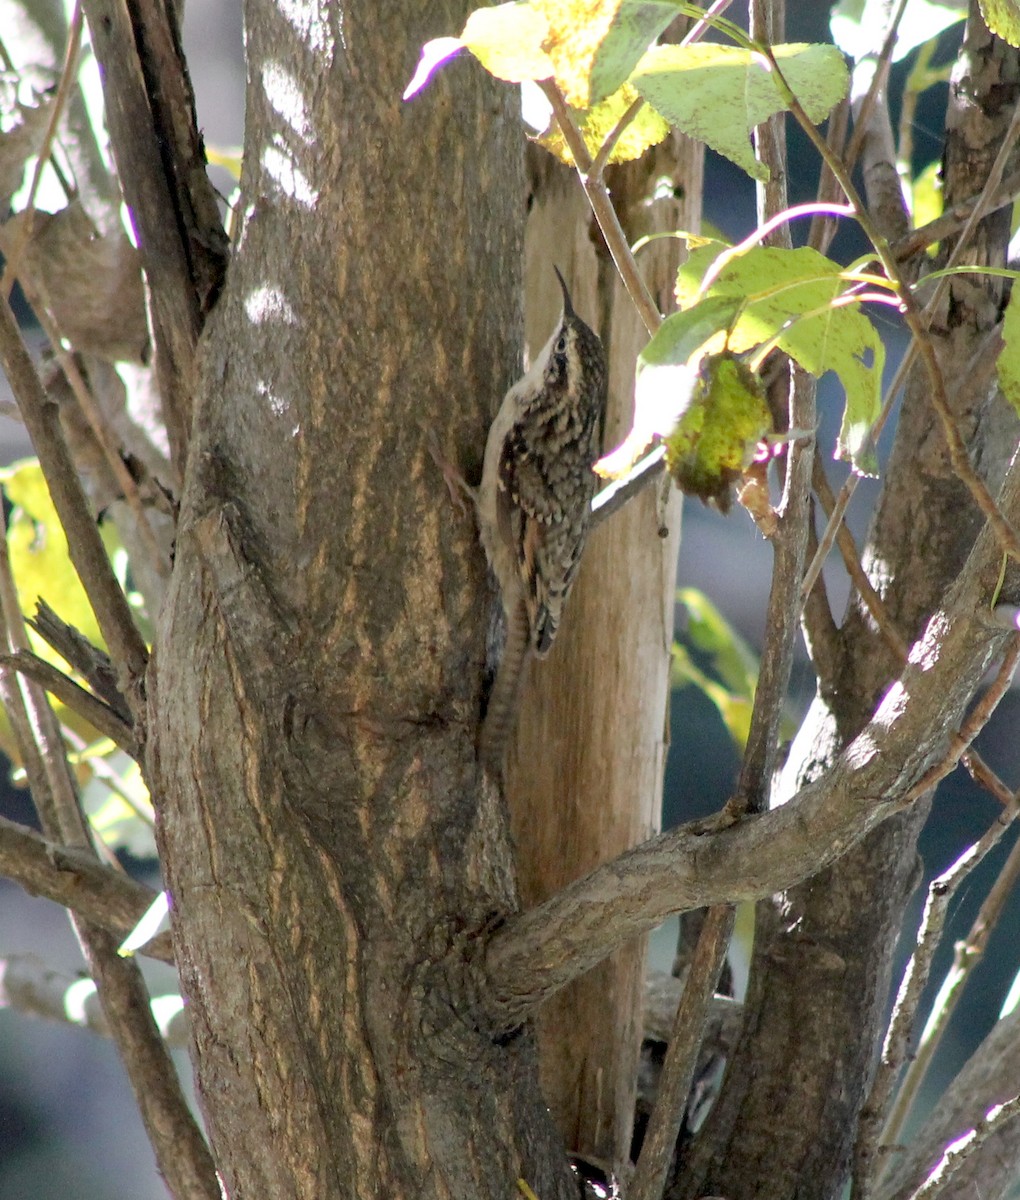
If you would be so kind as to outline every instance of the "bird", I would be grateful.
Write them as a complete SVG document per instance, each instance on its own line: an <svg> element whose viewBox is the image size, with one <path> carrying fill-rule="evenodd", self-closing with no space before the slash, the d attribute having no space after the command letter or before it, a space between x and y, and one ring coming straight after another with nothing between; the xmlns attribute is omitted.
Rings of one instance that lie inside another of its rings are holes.
<svg viewBox="0 0 1020 1200"><path fill-rule="evenodd" d="M507 628L505 645L480 732L478 751L480 763L490 773L500 777L507 742L514 725L522 682L530 658L545 659L553 645L583 553L597 480L592 468L601 453L608 389L608 370L605 350L597 334L577 315L561 272L554 267L563 295L563 311L556 328L528 371L507 391L487 435L481 483L473 493L481 543L500 590Z"/></svg>

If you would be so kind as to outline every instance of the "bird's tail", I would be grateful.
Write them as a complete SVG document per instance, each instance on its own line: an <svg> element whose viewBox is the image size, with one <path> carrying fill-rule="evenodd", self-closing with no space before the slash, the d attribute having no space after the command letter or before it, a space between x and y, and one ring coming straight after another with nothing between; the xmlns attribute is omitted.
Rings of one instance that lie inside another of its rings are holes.
<svg viewBox="0 0 1020 1200"><path fill-rule="evenodd" d="M478 751L479 760L484 770L494 778L500 778L507 744L515 724L520 693L530 652L530 626L523 597L519 597L507 614L507 633L502 657L498 668L479 736Z"/></svg>

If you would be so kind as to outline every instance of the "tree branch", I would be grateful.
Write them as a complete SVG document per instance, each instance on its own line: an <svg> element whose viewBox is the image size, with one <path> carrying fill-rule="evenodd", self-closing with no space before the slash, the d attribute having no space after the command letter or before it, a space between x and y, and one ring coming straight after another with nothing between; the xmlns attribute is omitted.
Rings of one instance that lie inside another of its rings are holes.
<svg viewBox="0 0 1020 1200"><path fill-rule="evenodd" d="M22 340L8 303L0 299L0 360L9 380L68 542L68 551L117 667L124 677L121 682L133 710L143 707L137 692L149 655L110 564L61 431L57 407L49 401Z"/></svg>
<svg viewBox="0 0 1020 1200"><path fill-rule="evenodd" d="M92 856L57 844L28 828L0 817L0 874L19 884L30 894L53 901L108 929L121 940L134 928L157 896L152 889L101 863ZM169 935L163 932L147 944L141 952L173 966L174 960Z"/></svg>
<svg viewBox="0 0 1020 1200"><path fill-rule="evenodd" d="M876 1194L883 1200L905 1200L915 1194L949 1145L979 1125L993 1106L1016 1094L1016 1082L1020 1074L1020 1008L998 1021L941 1096L938 1105L911 1140L889 1178L879 1188ZM954 1194L1004 1195L1002 1185L1015 1180L1015 1166L1020 1148L1020 1126L1014 1121L1000 1130L993 1145L986 1144L979 1159L968 1164L967 1175L981 1185L971 1191L963 1185Z"/></svg>
<svg viewBox="0 0 1020 1200"><path fill-rule="evenodd" d="M83 6L103 78L107 120L125 198L135 221L148 282L162 398L174 461L181 470L191 424L192 360L202 321L222 285L226 259L226 240L206 170L204 150L195 120L193 96L172 15L175 7L144 0L129 6L122 0L84 0Z"/></svg>
<svg viewBox="0 0 1020 1200"><path fill-rule="evenodd" d="M732 811L761 811L767 806L768 792L777 761L779 729L793 662L801 607L799 593L804 569L810 518L811 471L815 438L796 439L788 448L776 531L772 538L773 567L765 625L767 630L747 738L734 799L727 807ZM775 115L755 128L756 157L769 169L769 181L756 184L759 221L765 224L787 210L785 125ZM815 382L802 368L790 362L769 390L775 417L783 420L787 430L814 429L816 423ZM750 12L752 36L759 40L781 40L782 8L773 4L751 3ZM771 230L765 243L789 249L792 241L788 223Z"/></svg>
<svg viewBox="0 0 1020 1200"><path fill-rule="evenodd" d="M52 970L33 955L13 955L0 960L0 1008L8 1008L18 1012L84 1028L106 1037L111 1037L110 1026L98 1001L93 982L86 977L73 978ZM179 996L155 997L150 1005L166 1044L174 1049L187 1047L188 1033L186 1011Z"/></svg>
<svg viewBox="0 0 1020 1200"><path fill-rule="evenodd" d="M52 695L92 724L96 730L108 737L134 759L138 759L140 751L132 730L113 709L59 670L29 651L20 651L12 655L0 655L0 662L35 680Z"/></svg>
<svg viewBox="0 0 1020 1200"><path fill-rule="evenodd" d="M952 206L933 220L899 238L890 245L891 252L898 262L905 261L928 246L951 236L970 225L973 214L988 215L1013 202L1020 194L1020 171L1015 171L992 188L990 196L986 185L979 194Z"/></svg>
<svg viewBox="0 0 1020 1200"><path fill-rule="evenodd" d="M106 927L73 913L73 921L92 980L126 1070L159 1168L175 1200L219 1200L220 1191L213 1159L186 1102L172 1060L153 1020L147 988L136 960L119 955L118 940ZM29 760L29 785L46 789L50 803L42 813L45 831L80 855L94 854L91 830L81 810L57 722L45 693L36 682L25 678L21 694L38 750L38 760ZM13 650L27 650L27 632L19 609L4 538L0 543L0 601L4 622L4 641Z"/></svg>
<svg viewBox="0 0 1020 1200"><path fill-rule="evenodd" d="M1007 639L984 615L997 584L1002 549L987 522L954 586L914 647L900 680L889 688L873 717L826 774L808 784L780 808L702 836L703 824L688 824L648 842L592 872L530 911L513 915L489 936L481 954L483 1016L497 1029L515 1028L540 1001L597 963L618 944L649 929L670 913L721 903L762 898L793 886L838 858L865 834L915 798L919 783L928 788L949 771L964 747L952 744L952 734L990 662L1002 651ZM1020 509L1020 471L1011 472L1000 501L1009 514Z"/></svg>
<svg viewBox="0 0 1020 1200"><path fill-rule="evenodd" d="M720 905L709 909L692 959L659 1079L657 1097L628 1194L631 1200L660 1200L680 1131L686 1100L692 1085L700 1048L708 1021L710 1006L725 958L733 927L734 911L731 905Z"/></svg>

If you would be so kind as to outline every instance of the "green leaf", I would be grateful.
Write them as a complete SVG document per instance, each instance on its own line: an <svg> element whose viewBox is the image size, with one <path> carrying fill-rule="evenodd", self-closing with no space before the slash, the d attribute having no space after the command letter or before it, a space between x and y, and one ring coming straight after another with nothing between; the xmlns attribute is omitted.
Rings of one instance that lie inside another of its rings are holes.
<svg viewBox="0 0 1020 1200"><path fill-rule="evenodd" d="M589 85L591 102L596 103L615 92L628 80L631 72L652 43L677 15L677 5L667 0L623 0L605 37L596 51L590 73Z"/></svg>
<svg viewBox="0 0 1020 1200"><path fill-rule="evenodd" d="M692 661L685 647L676 641L673 648L672 684L677 687L689 684L698 687L716 707L737 748L742 751L746 744L759 672L759 659L752 649L728 622L704 593L696 589L686 588L677 590L677 600L687 609L688 621L684 639L701 654L707 656L711 676L700 670ZM780 725L780 736L784 739L793 738L798 724L785 710Z"/></svg>
<svg viewBox="0 0 1020 1200"><path fill-rule="evenodd" d="M715 706L730 736L739 751L744 749L748 738L753 705L749 699L735 695L696 667L683 645L674 644L673 655L672 685L677 688L688 686L697 687Z"/></svg>
<svg viewBox="0 0 1020 1200"><path fill-rule="evenodd" d="M878 468L868 444L868 434L880 412L884 346L869 318L855 305L833 306L833 301L851 285L841 277L841 267L810 248L786 249L756 246L730 259L709 288L709 295L742 299L744 308L728 336L728 347L737 353L758 347L774 338L778 346L817 378L831 370L837 373L846 393L846 403L836 456L848 459L859 474L874 474ZM694 250L678 274L677 299L682 306L695 303L703 277L716 260L718 247L708 246Z"/></svg>
<svg viewBox="0 0 1020 1200"><path fill-rule="evenodd" d="M632 428L623 442L596 465L597 474L617 479L629 471L653 438L670 433L691 403L697 382L698 365L706 343L729 328L740 309L740 300L725 296L709 298L667 318L639 356L635 384L635 413Z"/></svg>
<svg viewBox="0 0 1020 1200"><path fill-rule="evenodd" d="M743 300L736 295L714 294L698 300L692 295L683 310L666 318L656 333L641 352L638 362L639 371L657 366L688 364L716 334L729 330L739 315Z"/></svg>
<svg viewBox="0 0 1020 1200"><path fill-rule="evenodd" d="M688 616L687 636L696 649L711 657L712 670L730 691L747 700L752 700L757 684L759 665L758 657L707 596L698 589L683 588L677 590L677 599L686 608Z"/></svg>
<svg viewBox="0 0 1020 1200"><path fill-rule="evenodd" d="M1003 317L1002 332L1004 347L996 362L999 384L1004 396L1016 412L1020 416L1020 303L1017 289L1014 285Z"/></svg>
<svg viewBox="0 0 1020 1200"><path fill-rule="evenodd" d="M688 135L702 141L730 159L756 179L768 178L767 169L754 158L750 142L750 130L773 114L787 107L765 59L758 53L737 47L702 43L694 46L655 46L644 55L630 79L636 88L664 117ZM773 47L773 52L788 83L812 121L821 122L847 92L849 77L843 57L834 46L792 44Z"/></svg>
<svg viewBox="0 0 1020 1200"><path fill-rule="evenodd" d="M695 665L684 646L674 643L672 681L674 687L689 685L697 687L715 706L737 748L742 751L747 741L759 668L757 656L704 593L695 588L678 589L677 599L686 608L688 616L685 640L708 659L709 676Z"/></svg>

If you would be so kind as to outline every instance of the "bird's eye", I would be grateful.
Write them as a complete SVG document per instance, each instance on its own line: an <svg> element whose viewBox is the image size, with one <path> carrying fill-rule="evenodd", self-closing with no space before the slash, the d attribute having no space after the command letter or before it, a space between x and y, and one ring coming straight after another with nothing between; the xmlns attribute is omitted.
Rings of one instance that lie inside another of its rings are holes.
<svg viewBox="0 0 1020 1200"><path fill-rule="evenodd" d="M567 349L567 341L566 334L562 332L557 341L555 347L555 353L560 354L565 354Z"/></svg>

